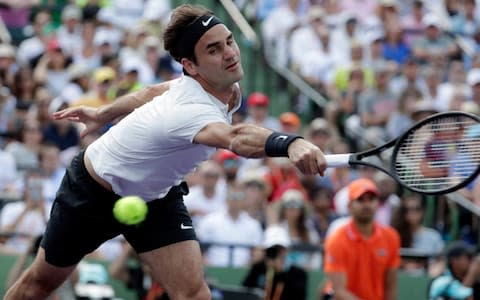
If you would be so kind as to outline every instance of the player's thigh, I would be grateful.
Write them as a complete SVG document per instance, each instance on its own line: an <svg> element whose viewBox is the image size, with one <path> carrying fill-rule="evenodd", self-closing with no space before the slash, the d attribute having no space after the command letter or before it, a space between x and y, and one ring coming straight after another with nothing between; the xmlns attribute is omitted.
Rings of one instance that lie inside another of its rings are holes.
<svg viewBox="0 0 480 300"><path fill-rule="evenodd" d="M158 282L170 293L180 291L185 291L199 289L204 283L204 275L202 258L200 248L198 241L192 240L188 240L173 244L140 254L141 260L148 265L154 280Z"/></svg>

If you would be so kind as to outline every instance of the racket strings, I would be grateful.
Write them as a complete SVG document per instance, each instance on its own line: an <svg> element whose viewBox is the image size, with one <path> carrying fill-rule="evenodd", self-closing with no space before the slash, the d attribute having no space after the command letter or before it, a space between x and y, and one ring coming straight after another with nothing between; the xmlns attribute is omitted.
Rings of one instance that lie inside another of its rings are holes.
<svg viewBox="0 0 480 300"><path fill-rule="evenodd" d="M468 179L476 172L480 162L480 125L475 119L467 117L449 116L433 119L415 130L413 130L398 143L394 166L398 178L405 184L421 191L434 192L448 189L456 186Z"/></svg>

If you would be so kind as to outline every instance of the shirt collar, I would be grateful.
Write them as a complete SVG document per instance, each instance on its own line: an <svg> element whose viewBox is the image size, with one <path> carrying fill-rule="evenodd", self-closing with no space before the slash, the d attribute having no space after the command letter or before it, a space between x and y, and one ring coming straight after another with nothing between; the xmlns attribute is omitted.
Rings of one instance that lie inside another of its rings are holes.
<svg viewBox="0 0 480 300"><path fill-rule="evenodd" d="M374 220L373 227L373 231L372 235L368 238L364 238L359 231L352 218L347 224L346 227L346 231L349 238L354 241L370 241L376 238L379 234L379 224L375 221Z"/></svg>

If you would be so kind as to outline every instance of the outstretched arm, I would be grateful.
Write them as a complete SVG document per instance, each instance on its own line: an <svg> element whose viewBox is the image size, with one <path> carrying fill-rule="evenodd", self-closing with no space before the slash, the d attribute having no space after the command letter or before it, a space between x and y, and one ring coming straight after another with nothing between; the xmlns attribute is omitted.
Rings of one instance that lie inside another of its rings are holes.
<svg viewBox="0 0 480 300"><path fill-rule="evenodd" d="M138 107L152 100L153 98L162 94L169 89L170 83L173 81L168 81L155 85L149 86L136 92L131 93L121 96L110 104L97 108L84 106L67 108L54 113L53 118L57 120L66 119L72 121L84 123L86 127L81 133L82 137L101 128L108 123L113 121L128 114Z"/></svg>
<svg viewBox="0 0 480 300"><path fill-rule="evenodd" d="M267 140L274 131L252 124L240 124L233 126L223 123L211 123L203 128L194 138L194 143L220 148L228 149L244 157L251 158L256 158L263 157L268 154L265 152ZM298 138L289 144L287 153L284 154L294 163L297 168L305 174L318 174L322 175L326 167L326 160L321 150L311 143L303 139Z"/></svg>

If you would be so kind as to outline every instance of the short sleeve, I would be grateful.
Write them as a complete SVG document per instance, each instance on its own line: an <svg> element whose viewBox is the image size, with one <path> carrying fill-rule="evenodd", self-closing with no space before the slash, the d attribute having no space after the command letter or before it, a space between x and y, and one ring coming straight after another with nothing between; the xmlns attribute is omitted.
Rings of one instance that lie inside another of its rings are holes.
<svg viewBox="0 0 480 300"><path fill-rule="evenodd" d="M194 138L205 126L211 123L215 123L219 122L224 123L228 123L227 121L220 111L209 105L201 104L186 104L177 106L173 111L168 120L168 135L177 139L185 139L192 143Z"/></svg>

